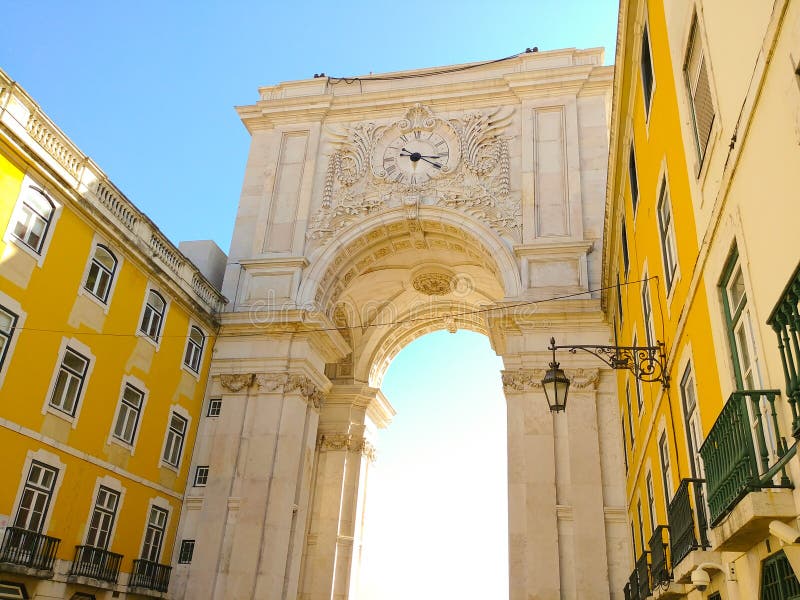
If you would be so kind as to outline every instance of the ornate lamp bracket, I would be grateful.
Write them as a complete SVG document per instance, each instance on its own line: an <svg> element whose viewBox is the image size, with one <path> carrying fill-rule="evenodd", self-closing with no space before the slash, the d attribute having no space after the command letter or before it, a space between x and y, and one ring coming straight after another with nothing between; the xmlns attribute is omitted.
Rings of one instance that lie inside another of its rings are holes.
<svg viewBox="0 0 800 600"><path fill-rule="evenodd" d="M601 360L612 369L625 369L630 371L636 379L645 382L660 382L663 388L669 388L669 376L665 371L666 357L664 343L659 341L653 346L584 345L557 345L552 337L548 349L553 351L563 349L575 354L579 350L589 353Z"/></svg>

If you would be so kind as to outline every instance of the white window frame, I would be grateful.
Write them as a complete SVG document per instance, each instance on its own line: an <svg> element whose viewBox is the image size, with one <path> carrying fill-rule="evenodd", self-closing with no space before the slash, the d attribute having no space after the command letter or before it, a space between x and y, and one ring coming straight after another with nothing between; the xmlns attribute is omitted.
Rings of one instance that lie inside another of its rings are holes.
<svg viewBox="0 0 800 600"><path fill-rule="evenodd" d="M665 510L668 512L669 503L674 495L672 472L672 462L669 447L669 440L666 429L667 428L661 427L656 439L660 469L662 476L662 484L664 488L664 492Z"/></svg>
<svg viewBox="0 0 800 600"><path fill-rule="evenodd" d="M57 359L42 409L42 414L52 414L71 423L73 429L77 426L84 400L96 359L88 346L74 338L64 337L61 343ZM74 413L71 415L53 406L51 401L67 349L68 348L86 358L88 362L79 393L76 399Z"/></svg>
<svg viewBox="0 0 800 600"><path fill-rule="evenodd" d="M653 58L651 30L647 13L643 14L643 26L639 38L639 44L640 48L638 65L639 77L641 81L643 97L643 108L645 116L645 123L649 133L649 125L656 88L656 79ZM650 72L652 80L649 97L647 97L644 80L644 73L642 69L644 62L644 50L645 32L647 36L648 51Z"/></svg>
<svg viewBox="0 0 800 600"><path fill-rule="evenodd" d="M695 142L697 162L694 175L699 179L703 173L708 162L706 158L712 148L719 114L718 114L715 90L708 54L706 41L701 23L700 12L693 10L689 22L685 48L681 70L690 118L690 132ZM697 125L697 114L695 106L695 94L701 70L704 64L708 78L709 98L714 112L704 148L701 149L700 137ZM701 54L701 59L698 63L695 81L690 81L689 64L692 57L692 43L697 38Z"/></svg>
<svg viewBox="0 0 800 600"><path fill-rule="evenodd" d="M57 222L61 214L63 207L61 203L54 199L54 195L50 193L46 186L41 184L26 174L24 178L16 201L14 210L8 224L3 240L8 244L12 244L36 260L37 266L42 267L52 240ZM33 248L16 236L14 229L21 216L25 199L28 193L42 194L53 206L53 211L48 222L38 249Z"/></svg>
<svg viewBox="0 0 800 600"><path fill-rule="evenodd" d="M191 416L188 411L179 405L173 403L168 417L160 457L160 466L167 468L176 472L180 471L183 462L182 458L187 445L191 423ZM173 415L181 417L186 423L177 460L177 464L173 464L165 459L165 454L171 437L172 427L172 419Z"/></svg>
<svg viewBox="0 0 800 600"><path fill-rule="evenodd" d="M181 365L183 370L191 374L193 377L198 378L202 369L206 346L207 346L208 336L202 328L194 322L190 321L186 339ZM202 344L197 352L197 368L195 369L191 364L187 363L187 359L190 347L196 350L198 345L191 339L192 330L196 330L203 336Z"/></svg>
<svg viewBox="0 0 800 600"><path fill-rule="evenodd" d="M653 317L653 310L652 295L650 291L650 283L646 268L642 276L642 284L640 296L642 304L643 325L645 330L645 339L647 347L656 345L656 339L654 322Z"/></svg>
<svg viewBox="0 0 800 600"><path fill-rule="evenodd" d="M164 551L165 541L168 535L169 529L170 519L172 515L172 507L167 499L161 497L151 498L148 504L148 508L145 517L145 521L141 541L139 546L140 550L139 555L139 559L152 560L144 556L145 544L147 538L148 526L150 522L150 517L153 509L159 509L166 512L166 517L157 558L154 562L161 564L161 557Z"/></svg>
<svg viewBox="0 0 800 600"><path fill-rule="evenodd" d="M196 546L196 539L182 539L181 542L178 554L177 564L191 564L193 558L194 550ZM190 548L189 553L188 560L184 559L185 551L186 546Z"/></svg>
<svg viewBox="0 0 800 600"><path fill-rule="evenodd" d="M95 501L91 506L88 519L85 524L83 535L81 539L88 540L89 533L91 526L91 518L98 494L101 486L119 494L116 511L116 517L120 515L123 507L127 490L122 484L120 480L107 475L102 477L97 477L91 498ZM121 519L115 517L109 535L109 539L107 548L111 548L113 544L118 523Z"/></svg>
<svg viewBox="0 0 800 600"><path fill-rule="evenodd" d="M223 403L221 398L210 398L208 406L206 413L206 417L212 418L216 418L220 417ZM216 407L216 411L214 411L214 407Z"/></svg>
<svg viewBox="0 0 800 600"><path fill-rule="evenodd" d="M209 465L199 465L195 467L195 472L193 482L193 487L206 487L210 471Z"/></svg>
<svg viewBox="0 0 800 600"><path fill-rule="evenodd" d="M0 389L1 389L19 338L19 334L24 328L24 324L27 317L27 312L23 311L21 305L14 299L0 291L0 307L11 314L15 315L16 319L11 333L6 339L8 340L0 358Z"/></svg>
<svg viewBox="0 0 800 600"><path fill-rule="evenodd" d="M99 306L106 315L108 313L110 306L124 261L124 257L116 250L104 239L96 235L93 240L90 253L82 275L81 284L78 290L79 295L84 296ZM99 246L104 247L113 256L116 261L115 267L111 277L105 301L96 296L96 295L85 287L93 264L96 251Z"/></svg>
<svg viewBox="0 0 800 600"><path fill-rule="evenodd" d="M632 137L629 143L628 166L628 171L629 187L631 195L632 207L632 214L634 218L634 226L635 224L635 217L638 211L638 207L641 199L641 191L638 178L638 163L636 157L635 147ZM636 191L635 198L634 197L634 186Z"/></svg>
<svg viewBox="0 0 800 600"><path fill-rule="evenodd" d="M656 191L656 217L665 283L667 298L672 293L680 276L679 264L675 231L675 221L668 178L665 167L662 166L662 171ZM667 206L669 222L665 224L662 205Z"/></svg>
<svg viewBox="0 0 800 600"><path fill-rule="evenodd" d="M137 324L136 335L148 341L154 345L157 351L160 349L161 340L163 339L170 303L168 296L155 287L148 285L145 291L143 303ZM157 294L164 302L164 308L156 338L152 337L142 330L142 326L144 321L145 315L149 306L149 300L151 292Z"/></svg>
<svg viewBox="0 0 800 600"><path fill-rule="evenodd" d="M649 466L646 471L645 484L646 492L651 536L654 534L657 526L657 520L655 512L655 498L654 487L651 468Z"/></svg>
<svg viewBox="0 0 800 600"><path fill-rule="evenodd" d="M59 456L45 450L40 450L36 451L28 451L24 462L20 471L18 488L13 507L8 520L8 526L13 526L17 514L22 500L27 479L31 467L34 462L40 463L57 470L57 474L56 481L50 496L47 513L44 517L42 524L41 531L46 534L49 529L49 525L53 512L53 508L56 504L61 486L63 482L66 470L66 466L61 460Z"/></svg>
<svg viewBox="0 0 800 600"><path fill-rule="evenodd" d="M112 535L119 511L120 493L114 489L100 486L94 496L94 503L89 514L88 527L84 545L103 550L107 550L111 547ZM111 518L108 523L108 529L104 531L102 526L94 527L95 517L98 513L102 522L105 517ZM105 494L106 498L114 498L113 509L99 503L101 494ZM105 544L97 544L101 535L105 535ZM93 528L95 529L95 540L90 540Z"/></svg>
<svg viewBox="0 0 800 600"><path fill-rule="evenodd" d="M122 380L117 404L108 437L107 443L119 445L129 451L131 455L134 455L140 432L142 428L142 420L149 396L149 391L143 381L131 375L125 375ZM127 387L131 387L142 393L142 400L132 441L129 443L115 434L116 426L121 412L125 403L123 399L125 391Z"/></svg>

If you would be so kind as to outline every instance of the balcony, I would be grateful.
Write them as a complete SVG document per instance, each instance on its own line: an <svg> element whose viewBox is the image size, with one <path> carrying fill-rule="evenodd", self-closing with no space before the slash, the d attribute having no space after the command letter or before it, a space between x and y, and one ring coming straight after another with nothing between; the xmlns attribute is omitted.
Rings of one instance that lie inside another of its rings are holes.
<svg viewBox="0 0 800 600"><path fill-rule="evenodd" d="M648 558L649 552L644 552L637 560L634 569L629 578L628 582L624 588L624 594L625 600L645 600L650 595L651 589L649 575L649 565Z"/></svg>
<svg viewBox="0 0 800 600"><path fill-rule="evenodd" d="M673 565L677 565L691 552L699 549L704 550L710 548L707 532L708 528L703 490L704 479L690 479L682 480L668 507L668 518L670 534L670 552Z"/></svg>
<svg viewBox="0 0 800 600"><path fill-rule="evenodd" d="M792 434L795 439L800 439L800 311L797 306L800 301L800 267L797 268L767 321L768 325L776 332L786 384L786 396L792 412Z"/></svg>
<svg viewBox="0 0 800 600"><path fill-rule="evenodd" d="M103 549L90 546L76 546L76 551L74 560L69 574L70 578L85 577L112 584L117 584L122 556Z"/></svg>
<svg viewBox="0 0 800 600"><path fill-rule="evenodd" d="M790 491L776 488L792 488L786 472L786 463L794 453L794 447L788 452L778 422L775 405L780 394L778 390L733 391L699 451L705 464L710 524L715 528L713 546L719 550L736 550L749 548L752 543L766 536L768 522L773 519L787 519L795 515Z"/></svg>
<svg viewBox="0 0 800 600"><path fill-rule="evenodd" d="M667 586L671 578L670 567L667 554L668 545L665 539L665 534L669 527L659 525L655 530L649 542L650 554L650 579L654 589L659 586Z"/></svg>
<svg viewBox="0 0 800 600"><path fill-rule="evenodd" d="M142 559L135 559L133 562L133 568L128 585L131 588L140 588L144 590L150 590L162 593L166 593L168 589L171 571L171 566L165 565Z"/></svg>
<svg viewBox="0 0 800 600"><path fill-rule="evenodd" d="M43 578L52 577L55 558L61 540L50 536L16 527L6 527L0 549L0 563L4 569L26 574L36 577Z"/></svg>

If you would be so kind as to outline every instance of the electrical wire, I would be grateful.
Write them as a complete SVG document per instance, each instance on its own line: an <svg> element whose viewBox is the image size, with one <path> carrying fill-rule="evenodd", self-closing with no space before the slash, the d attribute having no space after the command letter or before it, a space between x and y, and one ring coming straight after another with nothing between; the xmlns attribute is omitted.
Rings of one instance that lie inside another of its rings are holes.
<svg viewBox="0 0 800 600"><path fill-rule="evenodd" d="M447 318L477 315L493 312L501 313L518 308L567 299L616 288L615 283L614 285L591 289L578 292L501 306L493 306L454 313L450 312L435 316L413 317L397 320L351 327L361 329L396 326L419 322L433 322ZM24 331L36 333L71 334L113 337L140 337L144 335L138 332L130 333L97 332L27 327L17 327L14 331ZM287 329L283 331L271 329L269 334L280 333L295 333L301 331L305 333L339 331L350 327L339 327L297 328L302 323L286 323ZM224 334L213 335L216 339L231 337L239 338L264 335L262 331ZM642 283L658 277L651 276L645 279L625 282L624 286ZM190 336L174 334L170 335L163 334L158 338L181 338L185 339ZM266 321L262 323L254 322L253 326L257 328L261 325L274 324L276 321Z"/></svg>

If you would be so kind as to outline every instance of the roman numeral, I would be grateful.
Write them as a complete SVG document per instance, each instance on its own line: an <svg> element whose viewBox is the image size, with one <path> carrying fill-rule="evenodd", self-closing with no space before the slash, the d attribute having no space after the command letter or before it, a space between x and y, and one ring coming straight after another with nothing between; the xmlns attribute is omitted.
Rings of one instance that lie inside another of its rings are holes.
<svg viewBox="0 0 800 600"><path fill-rule="evenodd" d="M399 139L403 141L404 142L408 142L409 140L409 138L405 135L401 135Z"/></svg>
<svg viewBox="0 0 800 600"><path fill-rule="evenodd" d="M420 140L421 138L421 131L417 130L415 131L414 132L414 137L416 140Z"/></svg>

